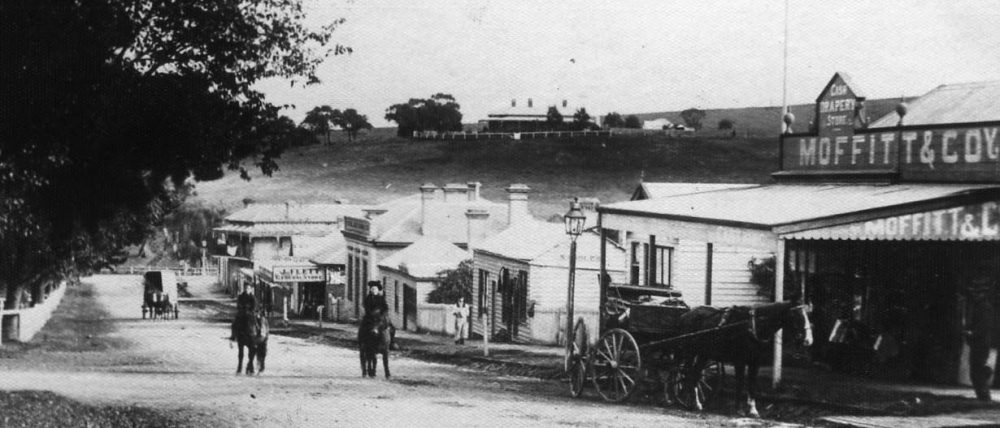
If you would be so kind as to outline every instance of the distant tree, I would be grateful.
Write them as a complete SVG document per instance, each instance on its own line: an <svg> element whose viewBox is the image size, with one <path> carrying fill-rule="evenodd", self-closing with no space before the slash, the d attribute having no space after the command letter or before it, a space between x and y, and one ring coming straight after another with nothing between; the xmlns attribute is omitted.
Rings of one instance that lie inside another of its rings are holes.
<svg viewBox="0 0 1000 428"><path fill-rule="evenodd" d="M564 119L562 115L558 110L557 106L550 106L547 112L546 117L546 121L548 129L553 130L561 130L564 126Z"/></svg>
<svg viewBox="0 0 1000 428"><path fill-rule="evenodd" d="M585 130L589 128L590 122L590 115L586 112L585 108L580 107L574 114L573 119L573 128L576 130Z"/></svg>
<svg viewBox="0 0 1000 428"><path fill-rule="evenodd" d="M307 113L300 126L316 135L322 135L326 144L330 144L330 133L332 129L335 113L334 109L327 105L315 107ZM339 116L339 111L336 112Z"/></svg>
<svg viewBox="0 0 1000 428"><path fill-rule="evenodd" d="M718 129L721 130L732 130L734 127L735 122L733 120L726 118L722 119L718 122Z"/></svg>
<svg viewBox="0 0 1000 428"><path fill-rule="evenodd" d="M348 139L352 141L356 139L359 131L366 129L372 129L372 125L368 121L366 115L359 115L355 109L346 109L339 115L334 118L334 124L342 128L348 135Z"/></svg>
<svg viewBox="0 0 1000 428"><path fill-rule="evenodd" d="M612 112L607 114L604 118L604 126L607 128L618 128L625 127L625 121L619 113L615 112Z"/></svg>
<svg viewBox="0 0 1000 428"><path fill-rule="evenodd" d="M691 108L681 112L680 115L684 121L686 126L695 130L700 130L702 126L702 121L706 115L705 111L695 108Z"/></svg>
<svg viewBox="0 0 1000 428"><path fill-rule="evenodd" d="M636 115L629 115L625 117L624 124L625 127L628 128L638 129L642 127L642 125L639 119Z"/></svg>
<svg viewBox="0 0 1000 428"><path fill-rule="evenodd" d="M472 260L467 260L460 263L456 269L443 270L437 274L443 279L437 288L428 293L427 300L428 303L436 303L453 304L457 301L459 297L463 297L467 303L471 302L472 296L473 275Z"/></svg>
<svg viewBox="0 0 1000 428"><path fill-rule="evenodd" d="M426 99L420 99L412 98L406 103L392 105L386 111L385 120L396 122L398 126L397 135L401 137L412 137L414 131L434 130L438 132L455 131L462 131L460 106L456 101L454 97L448 94L438 93Z"/></svg>

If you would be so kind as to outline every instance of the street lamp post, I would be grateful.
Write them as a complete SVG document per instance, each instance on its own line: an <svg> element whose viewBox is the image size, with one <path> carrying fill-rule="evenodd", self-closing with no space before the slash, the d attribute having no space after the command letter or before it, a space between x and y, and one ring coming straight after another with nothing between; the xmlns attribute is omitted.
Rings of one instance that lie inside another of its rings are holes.
<svg viewBox="0 0 1000 428"><path fill-rule="evenodd" d="M578 201L575 197L572 203L571 201L570 209L564 217L566 232L571 238L569 268L567 309L566 340L566 353L565 368L568 372L570 368L570 357L573 353L573 349L574 343L573 339L574 303L574 298L576 255L576 241L583 230L586 218L582 211Z"/></svg>

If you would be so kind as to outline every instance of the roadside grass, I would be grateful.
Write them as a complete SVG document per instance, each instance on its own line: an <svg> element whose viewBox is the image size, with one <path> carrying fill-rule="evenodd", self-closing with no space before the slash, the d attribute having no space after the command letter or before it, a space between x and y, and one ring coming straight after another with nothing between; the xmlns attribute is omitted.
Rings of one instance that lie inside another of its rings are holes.
<svg viewBox="0 0 1000 428"><path fill-rule="evenodd" d="M182 412L168 412L163 410L134 406L96 406L87 404L47 391L0 391L0 426L5 427L158 427L203 426L205 421L198 421L192 416L186 415Z"/></svg>
<svg viewBox="0 0 1000 428"><path fill-rule="evenodd" d="M244 198L263 203L300 202L330 202L340 199L351 203L374 204L415 193L421 184L429 182L439 185L456 182L480 181L483 197L498 202L506 201L505 187L518 181L532 188L528 207L536 217L546 219L565 213L568 200L575 196L599 198L605 204L628 199L641 177L645 181L766 183L777 164L777 141L773 139L674 137L662 135L617 135L610 137L476 141L417 141L382 135L356 141L291 148L278 161L280 169L271 178L253 173L251 182L243 181L233 174L212 182L196 183L196 196L191 202L224 208L231 212L240 209Z"/></svg>

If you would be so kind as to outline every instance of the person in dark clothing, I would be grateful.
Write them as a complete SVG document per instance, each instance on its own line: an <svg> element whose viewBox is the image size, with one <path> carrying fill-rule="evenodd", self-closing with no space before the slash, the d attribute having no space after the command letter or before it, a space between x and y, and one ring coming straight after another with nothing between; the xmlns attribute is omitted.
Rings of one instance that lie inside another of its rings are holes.
<svg viewBox="0 0 1000 428"><path fill-rule="evenodd" d="M984 401L991 401L990 380L993 374L993 370L988 364L996 322L996 310L993 303L993 294L997 292L996 278L991 278L989 270L982 270L973 274L966 286L967 290L967 314L966 335L970 349L969 362L969 372L977 398Z"/></svg>
<svg viewBox="0 0 1000 428"><path fill-rule="evenodd" d="M365 297L362 303L363 308L365 312L364 316L369 322L381 317L389 327L391 340L390 349L398 349L395 342L395 328L388 316L388 305L385 296L383 292L381 283L377 281L369 281L369 292Z"/></svg>
<svg viewBox="0 0 1000 428"><path fill-rule="evenodd" d="M243 291L237 298L237 314L231 326L231 334L230 341L236 341L236 326L240 323L246 323L249 317L255 316L258 304L257 301L252 284L247 283L244 287Z"/></svg>

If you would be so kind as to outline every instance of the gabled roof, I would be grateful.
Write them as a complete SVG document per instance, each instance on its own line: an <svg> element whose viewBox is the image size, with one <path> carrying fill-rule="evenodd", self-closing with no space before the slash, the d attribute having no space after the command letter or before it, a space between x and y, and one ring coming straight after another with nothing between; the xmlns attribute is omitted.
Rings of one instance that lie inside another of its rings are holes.
<svg viewBox="0 0 1000 428"><path fill-rule="evenodd" d="M404 271L416 278L430 278L437 277L438 272L449 269L454 269L463 261L469 258L468 253L451 243L437 238L428 236L420 239L404 249L379 262L379 266Z"/></svg>
<svg viewBox="0 0 1000 428"><path fill-rule="evenodd" d="M506 258L524 261L535 265L564 267L568 267L571 240L565 231L563 224L537 221L530 221L516 224L510 228L488 239L473 250L478 253L487 253ZM577 268L599 269L600 235L589 229L577 238ZM623 257L624 250L610 242L607 246L609 259L616 260ZM609 263L611 270L620 270L621 263Z"/></svg>
<svg viewBox="0 0 1000 428"><path fill-rule="evenodd" d="M518 223L503 231L487 239L477 246L473 251L484 251L510 258L528 261L568 240L563 223L550 223L533 220Z"/></svg>
<svg viewBox="0 0 1000 428"><path fill-rule="evenodd" d="M336 204L299 204L295 203L283 204L261 204L255 203L226 217L226 221L244 223L336 223L341 216L363 216L363 211L368 206L358 205Z"/></svg>
<svg viewBox="0 0 1000 428"><path fill-rule="evenodd" d="M346 263L347 253L346 241L341 233L334 233L314 241L310 247L301 251L296 246L296 254L304 257L314 263L322 265L341 265ZM293 244L297 238L293 237Z"/></svg>
<svg viewBox="0 0 1000 428"><path fill-rule="evenodd" d="M942 85L932 90L909 104L903 121L903 125L922 125L977 122L994 121L1000 120L1000 80L997 81ZM899 115L894 111L869 124L869 128L896 127L899 121Z"/></svg>
<svg viewBox="0 0 1000 428"><path fill-rule="evenodd" d="M428 202L428 210L426 218L426 228L422 228L422 202L419 194L386 203L377 208L387 210L373 219L372 226L374 233L374 241L379 242L404 243L415 242L425 236L432 236L451 243L466 243L468 237L466 212L472 208L486 210L489 214L482 229L486 236L491 236L507 227L508 208L507 204L499 204L481 198L476 201L445 202L437 200Z"/></svg>
<svg viewBox="0 0 1000 428"><path fill-rule="evenodd" d="M632 195L631 200L654 199L709 191L744 188L756 186L756 184L716 183L666 183L640 182Z"/></svg>
<svg viewBox="0 0 1000 428"><path fill-rule="evenodd" d="M850 89L857 98L866 98L861 88L856 85L849 74L842 72L835 72L834 76L830 79L821 92L816 101L820 101L830 88L831 85L836 81L838 76L839 76Z"/></svg>
<svg viewBox="0 0 1000 428"><path fill-rule="evenodd" d="M517 117L524 118L537 117L546 118L550 105L543 105L535 105L531 107L521 106L508 107L488 113L489 119L496 119L504 117ZM577 111L569 107L561 107L561 105L556 105L556 108L563 117L565 121L567 117L571 119L575 113Z"/></svg>

